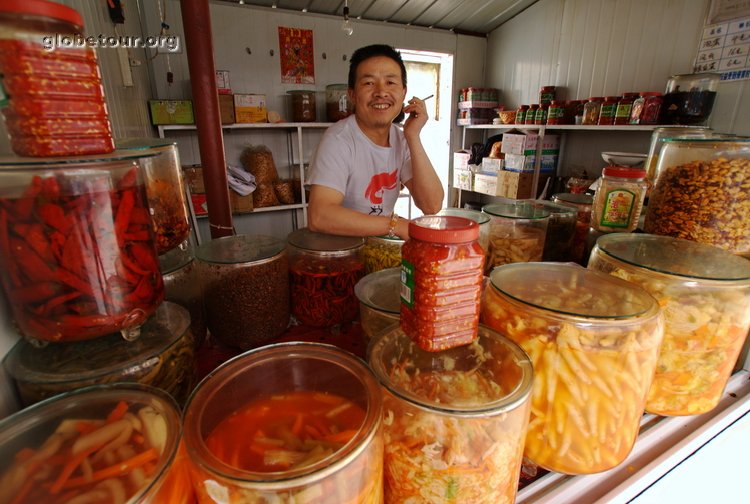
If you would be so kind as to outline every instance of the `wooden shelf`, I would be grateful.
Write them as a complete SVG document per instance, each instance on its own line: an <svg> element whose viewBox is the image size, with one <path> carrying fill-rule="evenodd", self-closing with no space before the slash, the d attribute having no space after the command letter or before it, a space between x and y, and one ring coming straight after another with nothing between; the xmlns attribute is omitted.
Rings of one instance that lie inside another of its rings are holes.
<svg viewBox="0 0 750 504"><path fill-rule="evenodd" d="M670 125L576 125L532 125L510 124L486 124L484 125L467 125L462 127L466 129L487 130L508 130L512 129L527 130L558 130L581 131L651 131L657 128L666 127L688 127L690 126Z"/></svg>

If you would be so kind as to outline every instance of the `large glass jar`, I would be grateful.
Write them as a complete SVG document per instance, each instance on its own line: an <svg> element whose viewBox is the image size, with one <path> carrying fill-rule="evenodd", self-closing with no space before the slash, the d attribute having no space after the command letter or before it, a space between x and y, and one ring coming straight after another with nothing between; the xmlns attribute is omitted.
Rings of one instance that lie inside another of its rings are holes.
<svg viewBox="0 0 750 504"><path fill-rule="evenodd" d="M645 410L660 415L688 415L704 413L713 409L718 403L750 328L750 262L718 248L685 240L653 235L636 234L615 236L610 235L599 238L589 261L589 268L605 272L641 286L657 299L663 310L665 318L665 332L654 379L648 394Z"/></svg>
<svg viewBox="0 0 750 504"><path fill-rule="evenodd" d="M291 114L293 122L312 122L316 121L316 104L315 91L311 90L294 90L288 92L291 97Z"/></svg>
<svg viewBox="0 0 750 504"><path fill-rule="evenodd" d="M471 343L477 336L484 261L484 251L478 243L479 227L477 223L466 218L447 216L425 216L409 221L409 237L402 250L402 273L400 327L422 350L434 352Z"/></svg>
<svg viewBox="0 0 750 504"><path fill-rule="evenodd" d="M345 118L353 113L353 104L348 96L348 84L332 84L326 86L326 108L327 120L330 122L335 122Z"/></svg>
<svg viewBox="0 0 750 504"><path fill-rule="evenodd" d="M4 359L3 366L14 380L22 403L27 406L52 396L88 386L117 382L135 382L156 387L170 394L179 404L183 404L192 390L195 378L195 356L188 312L183 307L165 301L142 327L141 335L135 342L127 342L116 334L88 341L55 344L44 348L38 348L22 340L15 345Z"/></svg>
<svg viewBox="0 0 750 504"><path fill-rule="evenodd" d="M186 308L190 315L190 326L194 347L197 351L205 340L207 334L206 317L203 295L197 263L194 259L192 249L188 247L188 250L183 251L178 248L160 256L160 266L163 277L165 292L165 300L174 302Z"/></svg>
<svg viewBox="0 0 750 504"><path fill-rule="evenodd" d="M439 211L437 215L441 215L460 217L466 218L475 221L479 226L479 236L478 240L480 245L485 250L487 250L489 243L490 224L491 220L490 216L480 211L462 208L446 208Z"/></svg>
<svg viewBox="0 0 750 504"><path fill-rule="evenodd" d="M576 208L570 206L542 200L536 200L532 203L550 213L549 219L546 231L542 260L545 261L562 262L574 260L571 255L575 237L578 212Z"/></svg>
<svg viewBox="0 0 750 504"><path fill-rule="evenodd" d="M62 342L89 339L120 331L127 340L138 337L138 327L156 310L164 295L162 277L159 269L147 199L141 171L133 159L106 160L90 159L85 161L2 158L0 162L0 261L3 265L0 275L16 324L25 337L42 341Z"/></svg>
<svg viewBox="0 0 750 504"><path fill-rule="evenodd" d="M657 166L661 149L666 139L673 138L710 138L714 133L709 127L683 127L677 126L675 127L663 127L657 128L652 132L650 145L647 159L645 163L645 168L647 172L647 178L652 186L655 182Z"/></svg>
<svg viewBox="0 0 750 504"><path fill-rule="evenodd" d="M562 205L571 206L577 210L576 223L576 227L573 242L571 249L571 260L578 263L582 263L584 258L583 254L585 247L587 236L589 232L593 202L593 197L585 194L567 193L559 193L552 196L552 202Z"/></svg>
<svg viewBox="0 0 750 504"><path fill-rule="evenodd" d="M750 139L743 138L727 139L717 138L695 139L678 139L666 139L659 158L655 187L651 194L645 221L644 230L648 233L671 236L709 244L740 254L750 253L750 159Z"/></svg>
<svg viewBox="0 0 750 504"><path fill-rule="evenodd" d="M698 74L690 74L672 75L667 84L666 91L664 95L661 116L663 124L701 125L708 121L714 104L720 79L720 74L714 73L702 73Z"/></svg>
<svg viewBox="0 0 750 504"><path fill-rule="evenodd" d="M483 302L482 321L519 344L529 356L534 366L534 389L531 402L531 416L524 454L535 463L547 469L568 474L584 474L600 472L616 466L628 456L636 439L647 395L655 370L664 328L662 315L656 300L640 287L602 273L584 269L577 265L546 263L505 265L494 270Z"/></svg>
<svg viewBox="0 0 750 504"><path fill-rule="evenodd" d="M267 346L236 357L213 371L196 389L185 409L184 421L185 441L192 467L192 478L199 503L234 502L293 502L382 503L383 499L382 397L376 378L363 362L349 353L327 345L294 342Z"/></svg>
<svg viewBox="0 0 750 504"><path fill-rule="evenodd" d="M397 327L381 336L372 343L368 358L369 364L384 387L385 502L463 502L475 504L513 503L518 485L525 436L529 415L529 401L532 385L532 367L528 357L514 342L486 327L480 325L478 339L471 344L436 353L423 351Z"/></svg>
<svg viewBox="0 0 750 504"><path fill-rule="evenodd" d="M400 316L400 302L401 268L389 268L365 275L355 286L355 291L360 303L360 323L365 337L368 343L378 334L391 325L398 324Z"/></svg>
<svg viewBox="0 0 750 504"><path fill-rule="evenodd" d="M389 268L399 267L401 263L401 249L405 241L399 237L377 236L366 237L365 243L361 252L361 256L365 266L365 274L367 274Z"/></svg>
<svg viewBox="0 0 750 504"><path fill-rule="evenodd" d="M607 166L602 171L602 176L595 195L591 219L591 227L598 231L607 232L632 232L637 227L647 190L646 171L641 169L618 166Z"/></svg>
<svg viewBox="0 0 750 504"><path fill-rule="evenodd" d="M288 326L290 317L288 272L289 262L284 242L273 237L254 235L240 235L215 239L198 247L196 251L200 281L204 297L208 329L212 335L227 345L247 349L262 345L279 336Z"/></svg>
<svg viewBox="0 0 750 504"><path fill-rule="evenodd" d="M486 205L481 210L491 217L490 237L487 249L487 259L485 268L487 275L494 268L501 265L516 262L540 261L542 257L550 212L534 205L529 201L516 201L511 203L502 203Z"/></svg>
<svg viewBox="0 0 750 504"><path fill-rule="evenodd" d="M180 410L172 398L161 390L139 384L114 384L89 387L56 396L19 412L0 422L0 459L4 461L0 475L0 502L115 502L113 495L129 503L161 503L188 504L194 502L194 494L189 477L188 466L183 445Z"/></svg>
<svg viewBox="0 0 750 504"><path fill-rule="evenodd" d="M86 44L82 34L83 20L80 14L72 8L55 3L39 0L31 2L4 2L0 7L0 72L3 76L3 85L8 102L3 112L13 151L21 156L66 156L107 153L115 150L95 49Z"/></svg>
<svg viewBox="0 0 750 504"><path fill-rule="evenodd" d="M305 227L289 234L288 239L290 259L290 274L292 314L302 324L314 327L333 327L351 321L356 317L358 310L358 302L354 292L354 286L364 275L364 264L361 257L361 252L364 242L363 238L338 236L314 232Z"/></svg>
<svg viewBox="0 0 750 504"><path fill-rule="evenodd" d="M179 246L189 238L190 228L183 175L176 143L164 140L132 139L116 143L120 151L134 151L144 156L140 160L145 180L150 212L153 221L157 250L160 255Z"/></svg>

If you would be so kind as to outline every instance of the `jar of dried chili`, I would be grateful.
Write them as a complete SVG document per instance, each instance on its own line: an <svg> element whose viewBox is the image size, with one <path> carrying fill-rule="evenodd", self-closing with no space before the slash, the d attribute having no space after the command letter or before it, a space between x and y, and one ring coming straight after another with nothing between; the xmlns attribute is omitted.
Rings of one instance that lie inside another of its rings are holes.
<svg viewBox="0 0 750 504"><path fill-rule="evenodd" d="M110 153L114 146L96 54L82 34L83 21L81 15L70 7L42 0L28 0L24 2L0 1L0 72L3 76L3 85L9 96L8 105L3 111L13 151L22 156L44 157Z"/></svg>
<svg viewBox="0 0 750 504"><path fill-rule="evenodd" d="M424 216L411 221L409 225L409 238L402 248L401 329L423 350L435 352L471 343L478 337L479 305L485 256L484 251L478 242L479 226L476 222L462 217L444 216Z"/></svg>

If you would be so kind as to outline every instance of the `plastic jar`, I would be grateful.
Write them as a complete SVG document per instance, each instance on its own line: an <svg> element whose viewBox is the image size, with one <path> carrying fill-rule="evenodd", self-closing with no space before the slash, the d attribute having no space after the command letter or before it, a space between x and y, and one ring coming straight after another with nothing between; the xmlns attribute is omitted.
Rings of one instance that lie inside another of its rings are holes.
<svg viewBox="0 0 750 504"><path fill-rule="evenodd" d="M547 105L549 106L552 100L555 100L556 86L544 86L540 88L539 101L540 105Z"/></svg>
<svg viewBox="0 0 750 504"><path fill-rule="evenodd" d="M470 343L476 339L477 335L484 260L484 251L478 243L479 227L477 223L466 218L447 216L425 216L409 221L409 238L402 249L401 328L423 350L435 352Z"/></svg>
<svg viewBox="0 0 750 504"><path fill-rule="evenodd" d="M604 100L604 97L590 97L588 101L584 105L583 115L582 122L583 125L596 125L598 124L601 107Z"/></svg>
<svg viewBox="0 0 750 504"><path fill-rule="evenodd" d="M294 317L302 324L315 327L329 327L352 321L358 312L358 303L354 291L354 286L364 275L364 263L361 256L364 240L358 237L337 236L314 232L305 227L289 234L288 239L290 262L291 304Z"/></svg>
<svg viewBox="0 0 750 504"><path fill-rule="evenodd" d="M575 236L578 210L573 207L542 200L534 200L534 204L546 211L550 214L545 237L544 248L542 256L543 261L563 262L574 260L571 256Z"/></svg>
<svg viewBox="0 0 750 504"><path fill-rule="evenodd" d="M706 124L710 116L715 100L720 79L720 73L702 73L700 74L684 74L671 76L668 81L661 111L661 123L666 124L700 125Z"/></svg>
<svg viewBox="0 0 750 504"><path fill-rule="evenodd" d="M639 93L623 93L622 97L619 100L615 112L614 125L626 125L630 123L630 115L634 101L639 97Z"/></svg>
<svg viewBox="0 0 750 504"><path fill-rule="evenodd" d="M335 122L345 118L353 113L353 105L349 99L348 94L348 84L332 84L326 86L326 114L328 122Z"/></svg>
<svg viewBox="0 0 750 504"><path fill-rule="evenodd" d="M665 332L654 379L648 394L646 410L657 415L688 415L704 413L713 409L719 401L750 328L750 262L718 248L685 240L654 235L634 234L604 236L598 240L589 262L589 268L605 272L639 285L655 297L663 309L665 320Z"/></svg>
<svg viewBox="0 0 750 504"><path fill-rule="evenodd" d="M133 151L144 156L140 161L145 180L150 212L154 228L157 250L160 255L179 246L189 237L190 227L183 174L176 143L168 140L138 139L130 139L118 143L117 147L122 151Z"/></svg>
<svg viewBox="0 0 750 504"><path fill-rule="evenodd" d="M212 335L227 345L243 349L247 349L262 345L279 336L288 326L290 317L288 272L289 262L283 241L268 236L239 235L215 239L202 245L195 250L201 286L204 297L208 329Z"/></svg>
<svg viewBox="0 0 750 504"><path fill-rule="evenodd" d="M534 124L538 125L542 125L546 124L547 120L548 112L549 105L545 104L541 104L535 113L535 117Z"/></svg>
<svg viewBox="0 0 750 504"><path fill-rule="evenodd" d="M391 325L398 324L400 316L401 267L385 269L366 275L355 286L355 292L360 304L360 323L365 337L368 342Z"/></svg>
<svg viewBox="0 0 750 504"><path fill-rule="evenodd" d="M109 153L115 149L95 50L87 46L82 32L83 20L80 14L72 8L55 3L38 0L31 2L4 2L0 9L0 72L8 102L3 112L13 151L20 156L66 156Z"/></svg>
<svg viewBox="0 0 750 504"><path fill-rule="evenodd" d="M365 243L361 251L361 255L365 268L365 274L367 274L389 268L399 267L401 264L401 249L405 241L397 237L392 238L387 236L371 236L366 238Z"/></svg>
<svg viewBox="0 0 750 504"><path fill-rule="evenodd" d="M614 123L616 110L620 97L618 96L609 96L604 98L604 100L601 105L599 114L598 125L613 125Z"/></svg>
<svg viewBox="0 0 750 504"><path fill-rule="evenodd" d="M536 115L539 108L539 104L531 104L525 115L524 124L531 125L535 124Z"/></svg>
<svg viewBox="0 0 750 504"><path fill-rule="evenodd" d="M438 353L424 352L398 328L381 335L371 345L368 358L369 364L385 389L383 403L388 421L384 422L385 454L385 502L410 502L419 495L419 502L470 502L474 504L514 503L519 478L525 433L528 424L530 395L532 387L532 367L527 355L513 342L487 327L480 326L478 338L474 343Z"/></svg>
<svg viewBox="0 0 750 504"><path fill-rule="evenodd" d="M24 336L35 340L57 342L89 339L120 331L127 340L137 338L139 327L156 309L165 296L154 243L153 232L141 170L133 159L105 160L91 159L86 161L32 160L11 157L0 159L0 262L3 266L0 276L17 325Z"/></svg>
<svg viewBox="0 0 750 504"><path fill-rule="evenodd" d="M174 303L164 302L155 313L142 327L140 337L134 342L126 342L117 334L83 342L63 343L44 348L38 348L23 340L19 341L6 356L3 362L4 368L14 380L22 403L27 406L58 394L89 386L118 382L135 382L156 387L170 394L180 405L185 402L195 382L195 355L189 315L186 309Z"/></svg>
<svg viewBox="0 0 750 504"><path fill-rule="evenodd" d="M185 452L181 442L182 434L180 410L172 398L161 390L141 385L120 383L90 387L59 395L16 413L0 422L0 458L6 462L0 475L4 483L0 491L1 502L53 502L63 495L70 495L65 501L100 490L115 488L128 503L165 502L183 504L194 503L194 495L190 480ZM135 470L112 474L112 468L127 462L138 465ZM118 446L106 457L98 455L104 451L100 439L105 439L104 449L116 441ZM66 479L59 476L62 468L72 466L73 470ZM69 455L77 443L82 449L77 457ZM153 475L145 478L143 468L150 466ZM52 470L39 470L41 460ZM83 469L82 460L88 460L89 469ZM140 470L140 485L134 475ZM86 483L89 476L94 481ZM33 471L33 478L26 475Z"/></svg>
<svg viewBox="0 0 750 504"><path fill-rule="evenodd" d="M315 91L311 90L294 90L287 93L291 95L292 119L293 122L316 122L316 106Z"/></svg>
<svg viewBox="0 0 750 504"><path fill-rule="evenodd" d="M658 124L660 111L663 101L663 97L662 93L656 92L643 92L634 102L631 111L629 124L640 124L645 125Z"/></svg>
<svg viewBox="0 0 750 504"><path fill-rule="evenodd" d="M648 233L672 236L713 245L738 254L750 254L750 192L746 189L750 184L750 138L725 138L683 139L665 139L658 163L656 181L649 202L644 229Z"/></svg>
<svg viewBox="0 0 750 504"><path fill-rule="evenodd" d="M485 205L481 211L491 216L490 235L485 270L488 275L495 267L505 264L516 262L523 262L540 261L542 257L550 212L532 205L530 201L518 201L516 202Z"/></svg>
<svg viewBox="0 0 750 504"><path fill-rule="evenodd" d="M182 251L178 247L171 252L160 256L160 267L163 277L165 292L165 301L171 301L180 305L187 309L190 315L190 326L194 347L197 351L205 340L207 334L206 317L204 302L197 262L194 260L192 250Z"/></svg>
<svg viewBox="0 0 750 504"><path fill-rule="evenodd" d="M439 211L436 215L445 216L463 217L475 221L479 226L479 236L478 240L481 247L486 250L489 244L490 216L480 211L463 208L446 208Z"/></svg>
<svg viewBox="0 0 750 504"><path fill-rule="evenodd" d="M362 361L345 351L326 345L294 342L267 346L241 355L223 364L199 384L185 409L184 420L185 443L192 468L193 482L199 503L234 502L362 502L383 502L382 396L377 380Z"/></svg>
<svg viewBox="0 0 750 504"><path fill-rule="evenodd" d="M647 177L652 186L655 182L657 166L660 152L665 140L669 138L709 138L715 135L710 128L698 126L699 127L677 127L662 127L654 129L652 135L647 159L645 165L647 172Z"/></svg>
<svg viewBox="0 0 750 504"><path fill-rule="evenodd" d="M552 100L549 106L547 119L545 124L551 125L555 125L564 124L565 110L565 102L560 101L556 100Z"/></svg>
<svg viewBox="0 0 750 504"><path fill-rule="evenodd" d="M600 184L595 194L591 220L591 226L598 231L609 232L632 232L637 227L647 189L646 174L645 170L635 168L618 166L608 166L603 168Z"/></svg>
<svg viewBox="0 0 750 504"><path fill-rule="evenodd" d="M516 124L524 124L527 112L529 109L529 105L520 105L520 106L517 111L516 118L515 120Z"/></svg>
<svg viewBox="0 0 750 504"><path fill-rule="evenodd" d="M552 202L561 205L569 206L577 210L575 230L570 252L570 258L572 262L583 263L584 257L583 255L587 236L590 227L591 215L593 204L593 197L585 194L563 193L559 193L552 196Z"/></svg>
<svg viewBox="0 0 750 504"><path fill-rule="evenodd" d="M646 398L656 365L664 328L662 315L656 300L640 287L605 274L568 264L538 263L507 265L494 270L490 276L491 286L486 289L482 313L482 322L517 342L530 357L534 367L534 389L531 402L531 417L525 445L525 456L546 469L569 474L586 474L604 471L621 463L630 452L637 436Z"/></svg>

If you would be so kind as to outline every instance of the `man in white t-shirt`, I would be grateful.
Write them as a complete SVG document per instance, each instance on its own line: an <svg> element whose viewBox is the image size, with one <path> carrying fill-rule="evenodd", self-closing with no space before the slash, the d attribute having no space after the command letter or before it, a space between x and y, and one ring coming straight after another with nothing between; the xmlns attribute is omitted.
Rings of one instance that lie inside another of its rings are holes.
<svg viewBox="0 0 750 504"><path fill-rule="evenodd" d="M441 207L444 192L440 181L423 147L419 135L428 118L424 102L414 96L404 107L406 92L406 70L400 54L389 45L371 45L359 49L351 56L348 83L348 95L354 105L354 114L330 127L326 132L311 162L311 188L308 211L309 229L332 234L356 236L388 235L408 238L408 221L397 217L393 211L402 184L408 188L415 203L425 214L437 213ZM403 110L408 115L402 129L392 122Z"/></svg>

